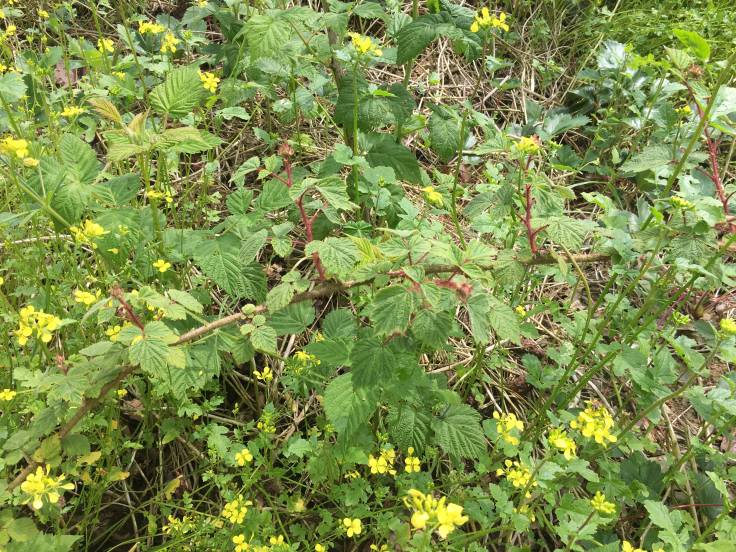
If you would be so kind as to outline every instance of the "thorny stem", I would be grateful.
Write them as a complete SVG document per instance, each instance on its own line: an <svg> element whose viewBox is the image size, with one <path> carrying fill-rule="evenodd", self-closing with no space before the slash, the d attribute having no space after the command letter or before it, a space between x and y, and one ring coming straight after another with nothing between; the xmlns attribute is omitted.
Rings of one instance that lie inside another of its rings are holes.
<svg viewBox="0 0 736 552"><path fill-rule="evenodd" d="M302 194L294 201L299 210L302 223L305 229L307 244L313 241L313 225L319 211L316 211L311 217L307 215L303 202L304 194ZM287 177L285 181L281 179L289 189L293 186L293 171L290 157L294 152L288 144L283 144L280 149L284 159L284 166ZM327 277L318 252L314 251L312 254L312 259L321 281L327 280Z"/></svg>

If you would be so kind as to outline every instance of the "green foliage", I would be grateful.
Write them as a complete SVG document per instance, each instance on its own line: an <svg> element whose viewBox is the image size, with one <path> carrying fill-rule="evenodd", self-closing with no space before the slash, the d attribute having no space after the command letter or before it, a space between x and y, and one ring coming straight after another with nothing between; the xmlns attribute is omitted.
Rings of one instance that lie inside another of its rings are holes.
<svg viewBox="0 0 736 552"><path fill-rule="evenodd" d="M6 338L0 350L0 550L337 550L468 551L518 549L594 550L733 550L736 540L732 494L736 343L734 315L734 151L736 97L726 9L716 0L676 8L665 29L656 9L635 3L622 9L585 3L516 3L508 15L442 0L403 5L397 2L257 3L206 0L171 10L81 2L44 8L17 3L3 7L0 56L0 331Z"/></svg>

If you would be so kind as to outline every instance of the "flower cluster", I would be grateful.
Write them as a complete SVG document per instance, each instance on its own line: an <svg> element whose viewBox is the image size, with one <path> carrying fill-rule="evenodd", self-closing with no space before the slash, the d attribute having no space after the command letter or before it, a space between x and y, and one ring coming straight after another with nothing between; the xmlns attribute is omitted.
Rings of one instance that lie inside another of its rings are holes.
<svg viewBox="0 0 736 552"><path fill-rule="evenodd" d="M442 207L444 203L442 194L436 190L433 186L425 186L422 190L425 201L432 205L436 207Z"/></svg>
<svg viewBox="0 0 736 552"><path fill-rule="evenodd" d="M102 38L97 40L97 46L98 50L102 53L111 53L115 51L114 42L110 39L106 38Z"/></svg>
<svg viewBox="0 0 736 552"><path fill-rule="evenodd" d="M100 299L101 295L101 291L97 290L94 294L90 292L82 290L75 290L73 294L75 302L83 304L86 306L91 306Z"/></svg>
<svg viewBox="0 0 736 552"><path fill-rule="evenodd" d="M584 437L589 438L593 438L598 443L604 445L611 443L616 442L617 438L611 432L614 426L613 420L609 412L604 407L594 408L591 402L588 402L588 407L578 415L577 419L570 422L570 427L574 429L579 429Z"/></svg>
<svg viewBox="0 0 736 552"><path fill-rule="evenodd" d="M211 72L204 72L200 71L199 76L203 86L206 90L215 95L220 80L221 79Z"/></svg>
<svg viewBox="0 0 736 552"><path fill-rule="evenodd" d="M268 410L264 410L258 422L256 428L265 433L275 433L276 429L275 424L275 412Z"/></svg>
<svg viewBox="0 0 736 552"><path fill-rule="evenodd" d="M168 523L162 527L164 534L182 535L191 532L195 527L193 519L189 515L185 515L180 518L170 515L167 518Z"/></svg>
<svg viewBox="0 0 736 552"><path fill-rule="evenodd" d="M383 53L381 49L374 43L370 37L365 36L352 32L348 34L351 38L352 43L358 53L362 55L369 53L376 56L381 56Z"/></svg>
<svg viewBox="0 0 736 552"><path fill-rule="evenodd" d="M524 423L513 413L503 414L494 410L493 417L496 422L496 430L500 437L506 442L514 446L518 446L520 441L519 438L518 433L524 431Z"/></svg>
<svg viewBox="0 0 736 552"><path fill-rule="evenodd" d="M577 446L574 440L570 437L568 435L566 431L560 428L553 428L548 435L548 443L563 452L564 457L569 460L576 456Z"/></svg>
<svg viewBox="0 0 736 552"><path fill-rule="evenodd" d="M530 137L524 136L520 138L514 145L514 150L521 154L529 155L533 155L539 152L541 148L541 144L539 139L536 135Z"/></svg>
<svg viewBox="0 0 736 552"><path fill-rule="evenodd" d="M71 118L79 116L85 112L84 108L76 106L67 106L58 114L61 116L67 118Z"/></svg>
<svg viewBox="0 0 736 552"><path fill-rule="evenodd" d="M607 501L605 495L598 490L590 501L591 505L597 512L608 515L615 513L616 508L614 503Z"/></svg>
<svg viewBox="0 0 736 552"><path fill-rule="evenodd" d="M168 262L162 259L159 259L152 263L153 267L159 271L157 272L164 273L171 267L171 263Z"/></svg>
<svg viewBox="0 0 736 552"><path fill-rule="evenodd" d="M20 310L20 314L19 327L14 331L19 345L24 346L33 334L43 342L47 343L51 341L53 332L58 329L62 320L53 315L45 313L41 310L36 310L32 305L28 305Z"/></svg>
<svg viewBox="0 0 736 552"><path fill-rule="evenodd" d="M176 47L180 42L180 40L174 36L175 35L169 32L165 34L161 44L160 51L162 53L166 53L168 52L172 54L176 52Z"/></svg>
<svg viewBox="0 0 736 552"><path fill-rule="evenodd" d="M256 370L253 371L254 376L260 381L269 382L273 380L273 371L269 366L265 366L262 371Z"/></svg>
<svg viewBox="0 0 736 552"><path fill-rule="evenodd" d="M138 31L142 35L148 33L153 34L157 34L161 33L165 31L165 27L159 24L146 21L139 22Z"/></svg>
<svg viewBox="0 0 736 552"><path fill-rule="evenodd" d="M505 477L512 485L515 488L527 489L525 496L526 498L530 498L531 494L528 489L537 486L537 481L533 479L531 470L525 465L518 461L512 461L507 459L504 464L506 468L498 468L495 475Z"/></svg>
<svg viewBox="0 0 736 552"><path fill-rule="evenodd" d="M10 401L14 399L17 394L17 392L13 390L7 388L5 389L0 390L0 401Z"/></svg>
<svg viewBox="0 0 736 552"><path fill-rule="evenodd" d="M628 541L623 541L622 546L621 552L645 552L645 550L640 548L636 548Z"/></svg>
<svg viewBox="0 0 736 552"><path fill-rule="evenodd" d="M76 242L87 245L90 245L93 249L97 249L97 245L93 240L109 233L100 225L87 218L84 222L81 227L73 226L70 227L70 231L74 237Z"/></svg>
<svg viewBox="0 0 736 552"><path fill-rule="evenodd" d="M691 210L695 209L695 204L679 196L675 195L675 196L670 197L670 201L673 207L683 210Z"/></svg>
<svg viewBox="0 0 736 552"><path fill-rule="evenodd" d="M413 455L415 451L413 447L408 447L407 453L408 453L405 459L405 472L410 473L415 473L420 471L421 467L421 462L418 458Z"/></svg>
<svg viewBox="0 0 736 552"><path fill-rule="evenodd" d="M412 510L411 525L418 530L423 530L428 528L437 532L443 540L453 531L468 521L468 517L463 515L463 507L457 504L446 502L446 496L436 500L431 494L425 494L415 489L410 489L404 499L405 506Z"/></svg>
<svg viewBox="0 0 736 552"><path fill-rule="evenodd" d="M115 342L118 340L118 336L122 329L132 325L130 322L125 322L121 325L115 325L105 330L105 333L108 337L111 342Z"/></svg>
<svg viewBox="0 0 736 552"><path fill-rule="evenodd" d="M159 192L154 190L150 190L152 191L147 192L147 197L151 200L164 200L168 204L173 204L173 194L169 191L163 192Z"/></svg>
<svg viewBox="0 0 736 552"><path fill-rule="evenodd" d="M300 364L305 367L310 364L316 365L320 365L320 361L315 355L306 353L306 352L299 350L294 355L294 359Z"/></svg>
<svg viewBox="0 0 736 552"><path fill-rule="evenodd" d="M31 167L38 165L38 161L35 159L29 156L28 142L24 139L17 139L11 136L8 136L0 140L0 153L3 154L21 159L26 166Z"/></svg>
<svg viewBox="0 0 736 552"><path fill-rule="evenodd" d="M723 334L732 336L736 335L736 320L729 318L725 318L720 321L719 325L720 329Z"/></svg>
<svg viewBox="0 0 736 552"><path fill-rule="evenodd" d="M64 475L54 478L49 476L50 470L50 466L43 467L38 466L35 473L29 474L21 485L21 490L29 496L25 502L26 503L30 502L33 508L37 510L42 508L45 499L51 504L56 504L60 498L60 494L62 490L70 490L74 488L73 483L64 483L65 477Z"/></svg>
<svg viewBox="0 0 736 552"><path fill-rule="evenodd" d="M235 499L225 504L222 513L222 517L234 524L242 523L248 511L248 507L253 505L251 500L244 500L242 495L238 495Z"/></svg>
<svg viewBox="0 0 736 552"><path fill-rule="evenodd" d="M480 14L476 13L474 20L470 28L471 32L477 33L482 29L488 29L493 28L500 29L507 32L510 30L508 25L506 22L506 14L502 11L498 16L494 15L491 15L487 7L483 7Z"/></svg>
<svg viewBox="0 0 736 552"><path fill-rule="evenodd" d="M248 448L242 448L239 452L235 454L235 460L239 467L246 466L244 465L253 461L253 456Z"/></svg>
<svg viewBox="0 0 736 552"><path fill-rule="evenodd" d="M396 475L396 470L394 469L394 465L396 454L392 448L383 448L380 452L378 457L374 457L373 454L369 455L368 463L371 474L384 474L388 473L392 475Z"/></svg>
<svg viewBox="0 0 736 552"><path fill-rule="evenodd" d="M356 517L352 519L347 517L343 519L343 526L345 529L347 536L350 538L360 534L362 531L362 521Z"/></svg>

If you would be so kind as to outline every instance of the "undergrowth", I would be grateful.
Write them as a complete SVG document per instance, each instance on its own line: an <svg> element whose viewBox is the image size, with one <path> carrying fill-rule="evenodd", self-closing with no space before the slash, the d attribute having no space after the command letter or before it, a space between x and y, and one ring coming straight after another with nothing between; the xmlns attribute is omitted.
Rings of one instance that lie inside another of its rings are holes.
<svg viewBox="0 0 736 552"><path fill-rule="evenodd" d="M664 3L556 1L470 6L444 0L325 2L197 0L192 4L80 1L49 5L6 1L0 13L0 336L0 550L381 551L396 550L723 551L736 549L734 517L736 377L734 166L736 103L733 44L727 2Z"/></svg>

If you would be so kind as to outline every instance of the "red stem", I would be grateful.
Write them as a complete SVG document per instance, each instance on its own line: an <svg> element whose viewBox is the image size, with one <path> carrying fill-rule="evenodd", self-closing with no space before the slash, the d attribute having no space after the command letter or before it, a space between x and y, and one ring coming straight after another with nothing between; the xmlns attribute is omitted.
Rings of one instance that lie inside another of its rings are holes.
<svg viewBox="0 0 736 552"><path fill-rule="evenodd" d="M532 213L533 199L531 194L532 184L526 184L525 189L525 210L524 223L531 252L533 256L537 255L539 251L536 242L536 237L541 228L535 230L532 226Z"/></svg>
<svg viewBox="0 0 736 552"><path fill-rule="evenodd" d="M303 203L303 194L294 202L299 210L303 226L304 226L306 235L306 243L313 242L313 225L318 215L318 211L314 213L311 217L307 216ZM284 151L284 166L287 178L284 182L289 189L293 184L293 178L292 167L289 155L286 149ZM312 253L312 259L319 276L320 280L327 280L325 271L318 253L316 251Z"/></svg>

